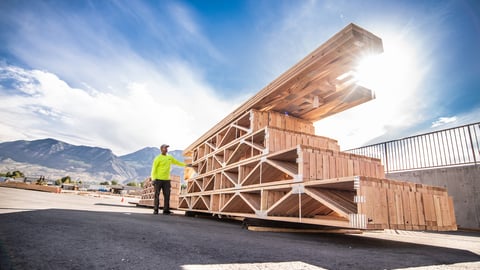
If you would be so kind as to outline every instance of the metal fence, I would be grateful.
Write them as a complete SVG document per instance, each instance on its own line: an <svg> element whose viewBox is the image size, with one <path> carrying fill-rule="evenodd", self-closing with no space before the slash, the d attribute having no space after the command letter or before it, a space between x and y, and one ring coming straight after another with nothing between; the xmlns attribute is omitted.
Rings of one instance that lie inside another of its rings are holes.
<svg viewBox="0 0 480 270"><path fill-rule="evenodd" d="M443 167L472 164L480 164L480 123L476 123L467 125L414 136L348 150L346 152L377 158L382 160L386 173L419 169Z"/></svg>

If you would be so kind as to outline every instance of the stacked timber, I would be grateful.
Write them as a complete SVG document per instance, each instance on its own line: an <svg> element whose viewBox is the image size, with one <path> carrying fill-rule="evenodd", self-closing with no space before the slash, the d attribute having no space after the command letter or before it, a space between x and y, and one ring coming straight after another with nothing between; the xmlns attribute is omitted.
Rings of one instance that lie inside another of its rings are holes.
<svg viewBox="0 0 480 270"><path fill-rule="evenodd" d="M42 185L32 184L21 182L0 182L0 187L6 187L22 189L31 190L42 191L46 192L59 193L61 192L61 188L58 186L50 186Z"/></svg>
<svg viewBox="0 0 480 270"><path fill-rule="evenodd" d="M186 193L180 195L179 209L223 215L303 223L348 228L371 229L438 230L456 230L452 199L443 188L385 179L384 169L379 159L341 152L336 141L328 138L286 129L279 129L277 123L281 123L285 116L275 112L268 112L268 122L256 116L265 114L252 110L247 113L249 121L243 116L199 146L192 153L193 167L186 170L188 176ZM307 127L304 120L298 119L304 127L303 131L311 131L312 123ZM288 121L296 121L295 117L287 116Z"/></svg>
<svg viewBox="0 0 480 270"><path fill-rule="evenodd" d="M154 188L152 182L147 178L143 184L143 189L141 198L137 204L141 206L152 207L154 206ZM171 175L171 183L170 206L171 209L177 209L179 201L179 196L181 188L180 180L180 176L175 175ZM163 206L164 201L162 192L160 192L159 200L160 207L164 207Z"/></svg>
<svg viewBox="0 0 480 270"><path fill-rule="evenodd" d="M232 216L303 223L345 228L368 229L441 230L456 230L452 199L443 188L386 179L383 166L379 159L341 152L336 140L316 135L313 122L373 99L372 91L356 84L353 74L360 58L369 54L382 52L381 39L355 25L351 24L298 63L221 121L184 150L184 156L192 161L192 167L185 170L187 189L180 196L179 209L190 211Z"/></svg>

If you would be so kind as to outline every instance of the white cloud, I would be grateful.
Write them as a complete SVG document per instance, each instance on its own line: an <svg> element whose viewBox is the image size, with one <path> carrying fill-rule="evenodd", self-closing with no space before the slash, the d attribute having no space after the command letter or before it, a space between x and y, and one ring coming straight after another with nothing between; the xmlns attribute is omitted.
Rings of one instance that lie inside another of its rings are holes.
<svg viewBox="0 0 480 270"><path fill-rule="evenodd" d="M147 146L157 146L163 143L169 143L175 149L184 149L205 131L205 127L213 126L225 113L234 107L234 103L216 99L209 87L194 76L193 72L186 67L179 68L173 80L133 82L125 86L125 90L119 93L90 93L86 90L72 87L52 73L36 70L28 70L9 66L0 68L1 73L12 77L21 78L18 85L8 91L22 91L24 84L36 91L34 95L9 95L0 93L4 106L0 112L1 140L34 139L51 137L75 144L83 144L111 148L116 154L125 154ZM166 87L169 92L157 91L157 87ZM191 80L176 81L185 76ZM31 81L38 82L32 85Z"/></svg>
<svg viewBox="0 0 480 270"><path fill-rule="evenodd" d="M442 126L449 123L455 122L457 121L457 117L453 116L454 117L440 117L437 121L433 122L431 127L433 128L437 127Z"/></svg>
<svg viewBox="0 0 480 270"><path fill-rule="evenodd" d="M445 117L439 117L436 121L432 122L430 128L435 130L446 129L454 127L466 125L475 124L480 122L480 108L474 108L472 109L456 115L455 116Z"/></svg>
<svg viewBox="0 0 480 270"><path fill-rule="evenodd" d="M203 78L203 70L179 56L180 52L187 51L186 46L193 44L197 50L204 51L215 58L222 58L197 25L192 13L185 7L171 3L176 12L168 15L168 10L158 9L162 14L157 14L139 1L125 7L122 2L112 2L121 19L146 31L145 40L137 41L128 37L110 21L111 17L105 17L95 12L77 13L61 9L52 9L47 4L37 3L30 10L8 14L15 31L5 43L5 49L31 69L0 62L0 97L5 105L0 112L0 140L34 139L51 137L75 144L83 144L110 148L117 154L124 154L148 146L156 146L166 142L174 149L183 149L236 107L242 101L237 99L225 100L218 98L211 86Z"/></svg>

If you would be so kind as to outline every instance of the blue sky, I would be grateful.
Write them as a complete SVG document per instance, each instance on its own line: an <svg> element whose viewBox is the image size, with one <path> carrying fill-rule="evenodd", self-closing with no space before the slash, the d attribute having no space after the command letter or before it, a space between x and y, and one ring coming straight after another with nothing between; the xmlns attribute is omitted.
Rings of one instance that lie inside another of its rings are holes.
<svg viewBox="0 0 480 270"><path fill-rule="evenodd" d="M375 100L316 123L316 134L337 139L343 150L367 144L480 121L480 2L475 0L431 1L197 1L23 1L1 0L0 9L0 142L24 139L30 140L49 137L74 144L111 148L118 156L146 147L169 143L172 150L186 147L237 107L348 24L352 22L383 38L385 52L379 56L359 63L359 78L377 94Z"/></svg>

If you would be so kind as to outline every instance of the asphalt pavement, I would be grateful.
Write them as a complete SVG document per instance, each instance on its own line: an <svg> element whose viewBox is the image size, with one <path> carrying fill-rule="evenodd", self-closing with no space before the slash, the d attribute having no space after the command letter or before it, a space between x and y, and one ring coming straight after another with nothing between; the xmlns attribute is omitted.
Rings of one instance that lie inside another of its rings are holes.
<svg viewBox="0 0 480 270"><path fill-rule="evenodd" d="M207 218L189 217L178 214L168 216L152 214L152 209L136 207L127 202L133 199L99 195L56 194L7 188L0 188L0 269L224 269L392 269L426 267L421 269L479 269L480 255L468 249L446 247L388 240L380 237L361 235L255 232L243 229L240 222ZM476 248L480 240L480 233L467 234L451 233L446 235L458 242L455 237L468 241Z"/></svg>

